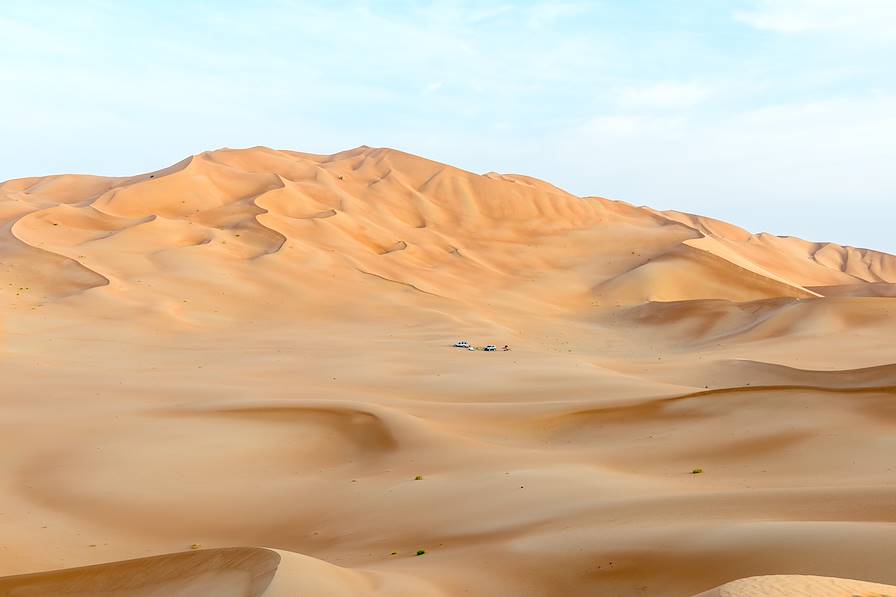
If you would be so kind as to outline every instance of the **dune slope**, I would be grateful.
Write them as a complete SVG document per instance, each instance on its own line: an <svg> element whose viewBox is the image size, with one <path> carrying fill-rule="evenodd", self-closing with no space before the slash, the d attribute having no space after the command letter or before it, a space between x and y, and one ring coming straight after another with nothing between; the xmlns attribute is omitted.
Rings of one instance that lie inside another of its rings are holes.
<svg viewBox="0 0 896 597"><path fill-rule="evenodd" d="M896 593L896 586L845 579L812 576L778 575L779 576L757 577L737 580L697 596L704 597L800 596L801 595L817 597L880 597Z"/></svg>
<svg viewBox="0 0 896 597"><path fill-rule="evenodd" d="M120 562L0 578L0 595L46 597L52 595L88 595L126 597L166 597L172 595L186 596L257 597L264 593L277 571L281 556L272 550L253 548L226 548L163 555Z"/></svg>
<svg viewBox="0 0 896 597"><path fill-rule="evenodd" d="M371 277L450 299L468 299L470 287L510 305L565 310L589 304L595 296L603 303L635 304L651 300L666 301L716 298L739 301L778 297L818 297L825 287L861 286L896 282L896 258L871 251L750 234L733 226L687 214L661 213L596 198L577 198L549 184L525 177L477 175L393 150L361 148L328 157L260 149L222 150L198 155L158 173L122 179L59 177L10 181L0 186L7 287L28 288L32 301L51 299L109 285L107 296L172 310L179 296L197 293L196 275L202 272L200 300L216 291L252 304L254 293L286 279L292 297L317 306L322 300L316 291L327 277L348 282Z"/></svg>
<svg viewBox="0 0 896 597"><path fill-rule="evenodd" d="M896 257L874 251L751 233L716 220L571 194L540 180L516 174L475 174L391 149L361 147L329 156L259 148L205 152L156 172L121 178L62 175L0 183L0 396L6 449L0 458L0 589L68 584L84 595L150 595L171 580L176 594L260 594L486 596L780 594L816 575L896 585L892 558L896 496L893 429L896 422L896 292ZM512 349L489 352L452 348L461 339ZM275 555L282 559L268 589L249 578L269 578ZM787 574L792 580L730 581Z"/></svg>

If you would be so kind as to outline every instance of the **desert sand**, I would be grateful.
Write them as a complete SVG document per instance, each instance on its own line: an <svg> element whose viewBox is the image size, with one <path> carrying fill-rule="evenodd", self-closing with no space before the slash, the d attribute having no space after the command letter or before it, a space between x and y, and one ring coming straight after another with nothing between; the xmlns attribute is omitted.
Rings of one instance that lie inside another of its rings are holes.
<svg viewBox="0 0 896 597"><path fill-rule="evenodd" d="M0 454L0 576L0 595L148 595L483 596L896 595L896 548L896 257L876 251L749 232L718 220L570 193L522 174L475 174L391 149L361 147L329 156L259 148L205 152L157 172L122 178L69 175L11 180L0 184L0 363L3 450ZM488 352L452 348L459 339L513 349Z"/></svg>

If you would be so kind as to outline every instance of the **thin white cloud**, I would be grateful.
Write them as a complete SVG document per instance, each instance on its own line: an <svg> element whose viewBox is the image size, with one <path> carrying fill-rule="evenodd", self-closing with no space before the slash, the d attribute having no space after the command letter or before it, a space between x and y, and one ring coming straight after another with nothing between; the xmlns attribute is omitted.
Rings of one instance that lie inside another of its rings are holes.
<svg viewBox="0 0 896 597"><path fill-rule="evenodd" d="M590 11L596 7L599 3L594 1L577 1L565 2L547 1L538 3L529 8L529 21L530 25L537 27L549 25L555 20L583 14Z"/></svg>
<svg viewBox="0 0 896 597"><path fill-rule="evenodd" d="M467 21L474 23L479 23L490 20L505 14L515 11L517 8L509 4L499 5L500 6L481 8L475 9L468 14Z"/></svg>
<svg viewBox="0 0 896 597"><path fill-rule="evenodd" d="M580 130L583 135L603 139L628 140L653 137L659 134L667 134L675 129L680 129L684 122L681 118L623 115L602 115L593 118L584 123Z"/></svg>
<svg viewBox="0 0 896 597"><path fill-rule="evenodd" d="M738 21L758 29L789 34L813 32L848 32L871 35L875 37L896 33L896 3L892 0L757 0L755 9L735 12L733 17Z"/></svg>
<svg viewBox="0 0 896 597"><path fill-rule="evenodd" d="M662 108L686 108L695 106L709 97L711 93L711 88L705 85L690 83L655 83L655 84L626 87L616 92L617 101L623 106Z"/></svg>
<svg viewBox="0 0 896 597"><path fill-rule="evenodd" d="M810 219L815 205L865 205L887 210L895 198L896 172L891 165L891 139L896 138L896 115L892 110L896 95L881 95L774 105L709 118L658 116L599 116L556 138L550 154L558 167L587 173L574 189L579 192L602 193L639 203L653 203L660 207L702 211L738 220L737 213L750 215L757 206L769 209L779 205L804 206ZM767 226L787 232L786 224L775 223L773 216ZM869 218L869 231L878 223L873 217ZM825 236L815 230L809 236Z"/></svg>

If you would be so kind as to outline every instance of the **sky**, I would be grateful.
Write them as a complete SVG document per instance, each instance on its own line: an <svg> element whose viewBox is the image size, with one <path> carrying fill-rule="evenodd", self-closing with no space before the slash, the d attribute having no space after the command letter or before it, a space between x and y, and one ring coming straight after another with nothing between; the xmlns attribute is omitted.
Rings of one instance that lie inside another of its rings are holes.
<svg viewBox="0 0 896 597"><path fill-rule="evenodd" d="M0 180L65 172L125 176L157 169L210 148L261 146L328 154L360 145L392 147L474 171L520 173L542 178L578 195L598 195L662 209L677 209L724 219L749 229L896 252L896 0L577 0L550 2L298 0L242 1L47 0L0 3Z"/></svg>

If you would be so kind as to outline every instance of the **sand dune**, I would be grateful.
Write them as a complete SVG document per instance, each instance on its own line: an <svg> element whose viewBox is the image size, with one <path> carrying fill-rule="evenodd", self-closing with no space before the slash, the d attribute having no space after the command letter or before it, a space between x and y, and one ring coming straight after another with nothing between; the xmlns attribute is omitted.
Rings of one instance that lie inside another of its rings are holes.
<svg viewBox="0 0 896 597"><path fill-rule="evenodd" d="M856 281L873 282L891 282L896 274L896 262L891 255L869 250L842 246L835 243L808 242L794 237L779 237L764 233L755 235L730 224L704 217L667 210L661 215L696 228L715 245L723 247L741 259L753 263L757 268L788 279L793 283L806 286L826 286L852 283Z"/></svg>
<svg viewBox="0 0 896 597"><path fill-rule="evenodd" d="M702 594L696 597L748 597L757 596L856 597L882 597L896 593L896 586L845 579L812 576L778 575L774 576L757 577L737 580Z"/></svg>
<svg viewBox="0 0 896 597"><path fill-rule="evenodd" d="M757 234L708 218L570 194L546 182L518 174L475 174L391 149L361 147L328 156L260 148L204 152L157 172L122 178L62 175L0 183L0 368L6 449L0 459L0 594L46 594L61 586L82 595L206 594L434 596L681 595L874 594L887 588L814 576L896 584L892 560L896 475L892 461L896 364L896 257L871 250ZM507 352L465 351L450 346L459 339L513 348Z"/></svg>
<svg viewBox="0 0 896 597"><path fill-rule="evenodd" d="M172 554L77 568L0 578L0 595L45 597L51 595L99 595L113 597L166 597L172 595L192 596L257 597L263 594L276 572L281 557L274 551L255 548L225 548Z"/></svg>

